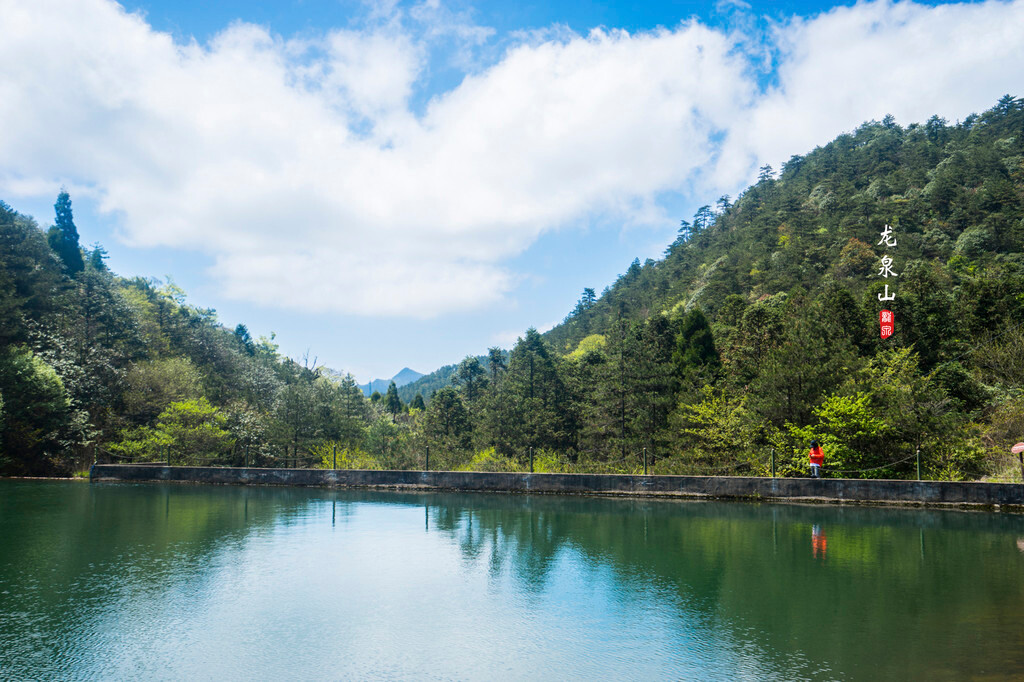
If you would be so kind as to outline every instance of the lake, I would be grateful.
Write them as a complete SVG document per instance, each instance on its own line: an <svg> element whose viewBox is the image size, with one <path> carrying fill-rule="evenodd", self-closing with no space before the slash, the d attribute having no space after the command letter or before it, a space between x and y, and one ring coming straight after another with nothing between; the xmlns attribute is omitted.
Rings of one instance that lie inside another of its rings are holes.
<svg viewBox="0 0 1024 682"><path fill-rule="evenodd" d="M0 679L642 679L1024 679L1024 515L936 510L486 494L400 493L308 489L0 480Z"/></svg>

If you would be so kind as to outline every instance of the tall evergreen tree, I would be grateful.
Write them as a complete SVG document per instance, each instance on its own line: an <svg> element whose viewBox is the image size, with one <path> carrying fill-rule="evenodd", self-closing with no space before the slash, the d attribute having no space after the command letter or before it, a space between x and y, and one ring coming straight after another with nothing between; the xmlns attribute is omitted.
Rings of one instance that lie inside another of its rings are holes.
<svg viewBox="0 0 1024 682"><path fill-rule="evenodd" d="M72 276L84 270L84 263L79 244L79 235L73 220L71 201L68 192L62 189L54 206L56 216L54 226L48 231L48 241L51 247L61 260L67 273Z"/></svg>
<svg viewBox="0 0 1024 682"><path fill-rule="evenodd" d="M684 315L679 324L679 329L676 339L676 347L671 359L677 376L681 381L693 376L696 371L709 379L708 373L717 370L720 365L720 359L714 343L711 327L700 308L693 308Z"/></svg>
<svg viewBox="0 0 1024 682"><path fill-rule="evenodd" d="M385 409L391 414L393 423L396 422L397 414L402 411L403 406L397 390L396 384L392 381L389 386L384 401Z"/></svg>
<svg viewBox="0 0 1024 682"><path fill-rule="evenodd" d="M491 382L492 386L496 386L498 382L499 374L506 369L505 352L500 348L495 346L488 349L488 360L491 376Z"/></svg>
<svg viewBox="0 0 1024 682"><path fill-rule="evenodd" d="M255 346L246 325L239 323L234 330L234 335L241 348L249 355L255 355Z"/></svg>
<svg viewBox="0 0 1024 682"><path fill-rule="evenodd" d="M477 401L487 384L487 372L476 356L468 356L462 361L453 377L453 383L462 387L468 409L472 410L473 404Z"/></svg>
<svg viewBox="0 0 1024 682"><path fill-rule="evenodd" d="M107 271L107 267L104 261L108 258L106 250L98 243L94 243L92 250L89 253L89 264L92 269L99 272L103 271Z"/></svg>
<svg viewBox="0 0 1024 682"><path fill-rule="evenodd" d="M681 219L676 242L677 244L684 243L688 240L691 235L693 230L693 224L685 219Z"/></svg>
<svg viewBox="0 0 1024 682"><path fill-rule="evenodd" d="M693 224L694 230L699 232L706 231L712 224L714 217L713 211L711 209L710 205L705 205L700 207L694 215Z"/></svg>
<svg viewBox="0 0 1024 682"><path fill-rule="evenodd" d="M514 409L513 423L514 429L512 446L519 452L513 453L523 457L527 447L564 449L569 439L567 428L567 392L558 370L557 363L537 330L531 327L513 349L510 355L507 384L508 396Z"/></svg>
<svg viewBox="0 0 1024 682"><path fill-rule="evenodd" d="M368 417L367 401L362 390L351 374L346 374L339 384L337 389L339 394L338 407L342 424L342 439L349 444L355 444L359 440L363 428L367 425Z"/></svg>
<svg viewBox="0 0 1024 682"><path fill-rule="evenodd" d="M641 325L636 334L636 347L630 392L633 411L632 416L633 450L647 448L650 461L668 453L667 429L669 416L675 406L676 388L672 361L675 345L674 327L666 315L657 315Z"/></svg>
<svg viewBox="0 0 1024 682"><path fill-rule="evenodd" d="M438 446L441 465L451 467L458 464L459 454L470 446L470 420L461 397L455 389L449 386L442 388L435 392L426 411L423 428L427 438Z"/></svg>

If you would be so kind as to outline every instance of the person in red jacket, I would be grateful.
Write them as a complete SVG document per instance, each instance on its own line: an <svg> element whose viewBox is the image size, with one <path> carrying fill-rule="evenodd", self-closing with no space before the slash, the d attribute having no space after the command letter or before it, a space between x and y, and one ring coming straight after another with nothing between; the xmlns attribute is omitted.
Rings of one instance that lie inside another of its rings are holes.
<svg viewBox="0 0 1024 682"><path fill-rule="evenodd" d="M820 470L824 462L824 456L821 448L816 440L812 440L809 455L812 477L816 478L820 478Z"/></svg>

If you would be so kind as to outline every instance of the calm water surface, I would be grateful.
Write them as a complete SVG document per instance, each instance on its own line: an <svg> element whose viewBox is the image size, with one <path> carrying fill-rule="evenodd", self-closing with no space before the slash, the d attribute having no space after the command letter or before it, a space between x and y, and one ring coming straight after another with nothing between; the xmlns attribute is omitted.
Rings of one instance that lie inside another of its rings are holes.
<svg viewBox="0 0 1024 682"><path fill-rule="evenodd" d="M0 679L408 679L1024 679L1024 516L989 513L470 494L405 494L265 488L108 484L0 480Z"/></svg>

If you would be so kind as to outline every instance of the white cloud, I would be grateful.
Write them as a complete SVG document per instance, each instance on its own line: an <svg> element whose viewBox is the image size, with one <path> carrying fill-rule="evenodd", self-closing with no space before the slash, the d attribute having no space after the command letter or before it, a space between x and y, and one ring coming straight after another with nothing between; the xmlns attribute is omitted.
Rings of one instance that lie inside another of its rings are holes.
<svg viewBox="0 0 1024 682"><path fill-rule="evenodd" d="M493 346L497 346L503 349L511 349L524 334L524 330L506 330L493 333L490 338L490 342Z"/></svg>
<svg viewBox="0 0 1024 682"><path fill-rule="evenodd" d="M770 41L778 48L777 85L765 92L731 129L710 185L731 183L739 176L744 182L752 179L752 169L764 161L776 164L827 142L842 132L851 131L866 120L880 120L890 113L901 123L923 122L935 114L956 120L990 107L1004 94L1024 95L1024 2L990 2L929 7L907 2L859 3L852 7L840 7L810 19L798 18L776 27Z"/></svg>
<svg viewBox="0 0 1024 682"><path fill-rule="evenodd" d="M715 4L716 11L723 13L731 11L742 10L748 10L752 9L750 4L741 0L718 0Z"/></svg>
<svg viewBox="0 0 1024 682"><path fill-rule="evenodd" d="M565 30L523 35L494 65L476 67L456 88L434 96L418 115L411 104L429 67L432 40L479 46L492 34L433 0L413 7L414 31L392 3L374 3L373 25L287 41L251 24L234 23L207 45L178 43L107 0L0 0L0 190L8 200L65 182L99 197L101 208L119 216L126 243L199 250L214 258L213 273L230 297L306 310L426 317L493 304L520 280L503 264L548 230L605 213L627 221L663 219L655 197L664 191L734 191L760 162L784 160L868 119L890 112L906 123L938 113L953 118L990 105L1004 92L1022 93L1024 2L927 7L904 3L861 4L777 26L769 39L779 55L778 86L762 93L756 82L750 38L687 22L671 30L634 34L611 30L579 36Z"/></svg>
<svg viewBox="0 0 1024 682"><path fill-rule="evenodd" d="M525 329L520 330L504 330L493 333L490 337L490 344L506 350L511 350L522 337L525 336ZM561 323L563 319L557 319L541 324L533 325L538 332L542 334L552 329L557 325Z"/></svg>

